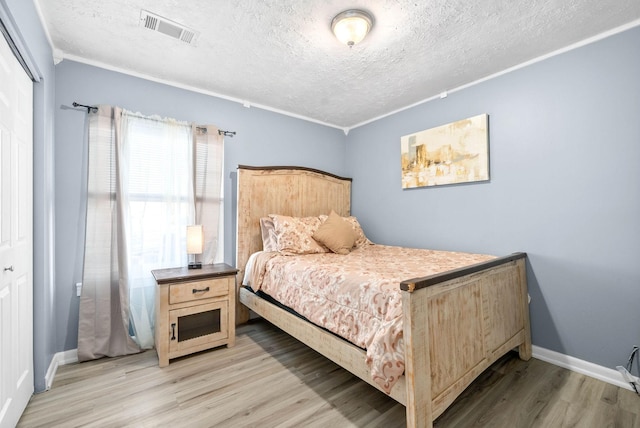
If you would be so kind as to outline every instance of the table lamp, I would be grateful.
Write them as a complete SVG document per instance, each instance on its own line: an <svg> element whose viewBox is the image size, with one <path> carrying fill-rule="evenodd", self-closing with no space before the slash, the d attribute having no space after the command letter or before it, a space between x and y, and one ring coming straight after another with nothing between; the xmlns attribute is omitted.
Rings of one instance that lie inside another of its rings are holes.
<svg viewBox="0 0 640 428"><path fill-rule="evenodd" d="M189 257L188 269L199 269L202 267L202 263L200 261L196 261L196 255L202 254L204 241L202 225L191 225L187 227L187 253ZM193 259L190 257L193 256Z"/></svg>

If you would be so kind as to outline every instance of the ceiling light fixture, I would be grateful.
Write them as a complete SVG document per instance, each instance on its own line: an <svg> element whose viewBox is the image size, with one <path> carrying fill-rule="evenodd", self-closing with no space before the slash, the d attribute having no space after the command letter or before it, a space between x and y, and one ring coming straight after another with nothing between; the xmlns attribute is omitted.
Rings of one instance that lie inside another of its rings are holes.
<svg viewBox="0 0 640 428"><path fill-rule="evenodd" d="M331 25L331 28L337 39L350 47L362 41L371 29L373 25L373 17L367 12L360 10L351 9L342 12L333 18Z"/></svg>

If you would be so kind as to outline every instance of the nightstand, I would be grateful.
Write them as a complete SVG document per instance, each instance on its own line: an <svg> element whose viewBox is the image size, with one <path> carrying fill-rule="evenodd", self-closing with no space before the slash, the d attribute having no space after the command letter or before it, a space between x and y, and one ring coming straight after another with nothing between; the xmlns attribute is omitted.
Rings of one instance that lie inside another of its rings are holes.
<svg viewBox="0 0 640 428"><path fill-rule="evenodd" d="M171 359L222 345L233 346L235 341L236 274L238 270L226 264L214 264L212 265L202 265L202 269L187 269L187 267L153 270L152 273L156 281L156 306L155 343L160 367L166 367Z"/></svg>

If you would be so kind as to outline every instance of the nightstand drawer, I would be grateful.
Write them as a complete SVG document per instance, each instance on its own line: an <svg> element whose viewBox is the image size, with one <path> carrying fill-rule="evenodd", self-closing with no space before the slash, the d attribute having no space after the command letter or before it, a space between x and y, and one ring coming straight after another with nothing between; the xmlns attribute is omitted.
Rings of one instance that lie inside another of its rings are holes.
<svg viewBox="0 0 640 428"><path fill-rule="evenodd" d="M227 276L226 278L212 279L173 284L169 286L169 303L173 304L217 297L229 295L229 283L230 279Z"/></svg>

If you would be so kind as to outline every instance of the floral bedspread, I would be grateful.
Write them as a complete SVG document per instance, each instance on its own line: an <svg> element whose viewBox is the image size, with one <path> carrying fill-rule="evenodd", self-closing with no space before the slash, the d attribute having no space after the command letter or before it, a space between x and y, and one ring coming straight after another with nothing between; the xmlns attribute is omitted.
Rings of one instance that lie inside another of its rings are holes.
<svg viewBox="0 0 640 428"><path fill-rule="evenodd" d="M267 252L257 255L251 275L251 287L255 290L261 290L305 317L312 322L327 329L366 350L366 360L374 380L387 394L404 371L404 350L402 326L402 304L399 283L404 280L431 275L492 259L494 256L377 245L366 245L345 255L330 253L296 255L281 255L275 252Z"/></svg>

